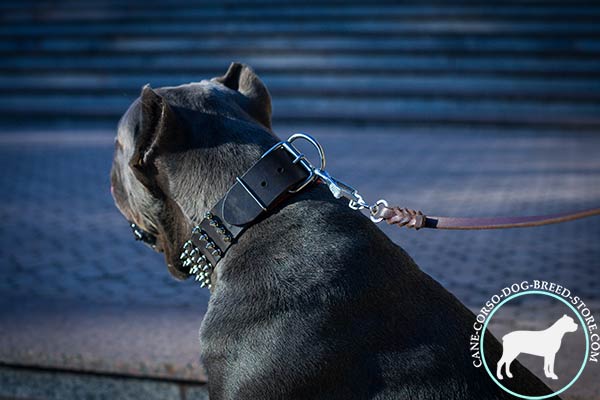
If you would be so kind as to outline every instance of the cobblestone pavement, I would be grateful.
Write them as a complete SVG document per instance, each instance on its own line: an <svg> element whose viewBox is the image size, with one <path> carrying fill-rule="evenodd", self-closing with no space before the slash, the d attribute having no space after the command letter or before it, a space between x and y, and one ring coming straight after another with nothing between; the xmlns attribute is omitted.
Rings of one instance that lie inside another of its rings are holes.
<svg viewBox="0 0 600 400"><path fill-rule="evenodd" d="M198 360L197 331L209 294L191 282L176 282L169 277L162 257L134 241L124 218L116 211L109 193L109 173L114 133L109 131L0 133L0 220L0 362L97 371L203 380ZM316 128L309 131L320 139L328 155L328 170L337 177L359 188L368 201L380 198L434 215L466 216L523 215L583 209L600 205L600 136L550 133L416 131L400 132ZM479 308L490 296L511 283L529 279L545 279L563 284L587 302L600 303L600 217L558 225L520 230L492 231L408 231L382 225L382 229L411 254L418 264L470 307ZM298 129L277 129L282 136ZM119 318L128 323L117 324Z"/></svg>

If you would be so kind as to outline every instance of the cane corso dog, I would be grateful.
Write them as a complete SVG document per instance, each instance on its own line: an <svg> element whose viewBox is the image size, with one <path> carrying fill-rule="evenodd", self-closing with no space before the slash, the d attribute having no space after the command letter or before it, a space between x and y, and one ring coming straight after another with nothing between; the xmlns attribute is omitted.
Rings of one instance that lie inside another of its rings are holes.
<svg viewBox="0 0 600 400"><path fill-rule="evenodd" d="M316 183L282 202L246 230L217 266L207 312L200 329L201 358L206 369L211 400L226 399L486 399L513 398L491 380L484 368L475 368L468 346L476 317L438 283L420 269L403 249L390 241L367 217L347 207L347 203L333 198L326 187ZM155 250L163 252L169 272L178 279L185 279L189 273L178 256L194 225L225 194L230 186L268 149L279 140L271 130L271 100L267 88L250 67L234 62L224 76L180 86L152 89L147 85L119 122L111 179L113 196L121 213L155 241ZM515 361L511 389L533 395L552 393L543 383ZM501 356L502 346L490 335L486 337L487 353Z"/></svg>

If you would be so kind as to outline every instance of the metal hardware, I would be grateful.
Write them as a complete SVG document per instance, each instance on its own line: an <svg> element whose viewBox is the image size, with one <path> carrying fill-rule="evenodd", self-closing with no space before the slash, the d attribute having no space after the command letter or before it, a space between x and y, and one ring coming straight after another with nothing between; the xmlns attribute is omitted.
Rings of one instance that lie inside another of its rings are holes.
<svg viewBox="0 0 600 400"><path fill-rule="evenodd" d="M318 141L311 136L307 134L301 133L297 133L292 135L288 138L287 142L293 150L297 151L295 147L291 146L294 141L299 139L303 139L307 141L313 145L317 150L319 154L320 160L320 169L324 169L326 166L326 159L323 147L322 147ZM302 154L304 160L308 162ZM298 155L302 155L299 152Z"/></svg>
<svg viewBox="0 0 600 400"><path fill-rule="evenodd" d="M293 162L294 164L298 163L307 170L309 176L294 188L288 190L289 193L296 193L300 191L316 179L315 170L314 166L310 162L292 143L297 140L300 139L306 140L316 148L319 154L320 160L320 169L324 169L326 165L326 160L324 151L322 147L312 136L301 133L297 133L290 136L286 141L282 141L276 144L264 153L261 158L263 158L272 152L280 148L283 148L293 156Z"/></svg>
<svg viewBox="0 0 600 400"><path fill-rule="evenodd" d="M377 223L381 222L383 219L383 217L376 218L375 216L378 212L380 207L382 206L384 207L388 207L388 203L387 201L383 199L379 199L374 205L369 208L370 210L370 218L372 222Z"/></svg>
<svg viewBox="0 0 600 400"><path fill-rule="evenodd" d="M287 141L280 142L264 153L262 157L277 149L282 147L290 153L294 158L293 163L300 163L309 173L308 177L294 189L289 190L290 193L295 193L301 190L316 179L321 179L328 187L333 196L338 199L343 197L349 200L348 206L353 210L369 209L371 220L376 223L380 222L383 219L374 218L379 206L383 204L388 205L384 200L380 200L376 203L372 205L366 202L356 189L334 178L325 170L326 162L326 158L323 148L318 141L309 135L301 133L297 133L290 136ZM316 168L292 143L299 139L307 141L315 147L319 153L320 163L320 167Z"/></svg>
<svg viewBox="0 0 600 400"><path fill-rule="evenodd" d="M355 210L359 210L365 208L370 208L370 207L356 189L334 178L326 171L318 169L314 172L328 187L335 198L346 197L349 201L349 207Z"/></svg>

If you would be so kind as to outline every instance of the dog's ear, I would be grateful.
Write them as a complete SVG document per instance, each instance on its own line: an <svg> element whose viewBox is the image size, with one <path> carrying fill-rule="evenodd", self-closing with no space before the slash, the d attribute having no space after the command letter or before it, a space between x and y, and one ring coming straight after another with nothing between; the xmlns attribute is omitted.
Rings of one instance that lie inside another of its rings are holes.
<svg viewBox="0 0 600 400"><path fill-rule="evenodd" d="M156 174L155 160L158 155L173 151L184 143L184 133L181 129L175 112L165 99L147 85L142 88L140 99L140 110L139 125L136 133L134 151L129 163L137 179L150 189L155 184L151 178Z"/></svg>
<svg viewBox="0 0 600 400"><path fill-rule="evenodd" d="M240 93L245 96L248 100L247 104L242 105L250 115L267 128L271 129L271 115L272 111L270 95L267 88L257 75L252 68L244 64L234 62L230 65L228 70L225 75L212 79L227 87Z"/></svg>

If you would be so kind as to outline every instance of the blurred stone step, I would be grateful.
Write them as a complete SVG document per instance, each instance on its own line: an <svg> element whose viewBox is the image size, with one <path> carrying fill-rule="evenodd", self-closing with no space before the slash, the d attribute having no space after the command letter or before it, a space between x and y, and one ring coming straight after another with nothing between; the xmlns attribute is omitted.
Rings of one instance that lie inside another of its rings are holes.
<svg viewBox="0 0 600 400"><path fill-rule="evenodd" d="M68 24L81 22L108 21L125 23L132 22L152 22L195 21L199 18L225 19L231 21L279 21L283 20L296 21L356 21L376 19L386 21L444 20L449 19L455 20L500 21L528 21L567 20L586 21L600 16L600 7L588 7L584 9L569 7L539 7L507 6L499 5L495 8L479 6L431 6L426 4L419 6L402 5L358 6L334 7L325 5L321 6L288 6L284 4L274 4L267 7L245 7L225 8L218 4L207 4L200 7L191 6L178 8L168 7L154 7L150 9L145 6L128 4L127 6L113 6L94 13L90 8L70 7L49 7L34 13L25 10L7 10L0 16L0 20L9 23L40 22Z"/></svg>
<svg viewBox="0 0 600 400"><path fill-rule="evenodd" d="M364 1L358 0L283 0L279 1L267 0L222 0L217 3L220 7L235 8L242 6L251 7L296 6L300 5L304 6L311 5L316 6L339 5L364 5ZM22 0L18 2L8 2L0 3L0 8L11 9L20 9L24 8L35 9L43 9L60 6L67 8L89 8L114 6L124 4L118 0L95 0L83 2L75 0L69 0L58 2L42 2L34 0ZM199 6L214 5L215 0L172 0L167 5L164 1L156 0L131 0L126 3L133 7L164 7ZM561 6L565 4L564 0L505 0L501 3L505 5L533 6L538 7ZM490 6L486 0L460 0L452 2L441 0L435 0L426 2L429 6L439 7L447 6L448 4L464 6ZM592 6L598 5L594 0L571 0L568 4L575 7ZM377 0L368 4L375 6L399 4L397 0ZM413 6L422 5L423 1L413 0L407 0L402 5Z"/></svg>
<svg viewBox="0 0 600 400"><path fill-rule="evenodd" d="M600 36L600 26L596 23L583 22L575 24L568 22L523 22L515 21L488 23L480 21L457 21L451 19L444 21L409 21L401 23L381 21L358 21L354 22L332 21L326 24L315 22L292 23L286 20L269 22L253 21L227 21L175 22L150 24L141 22L123 23L100 22L94 23L74 23L66 25L43 24L37 23L0 26L0 36L5 38L45 36L93 36L110 34L115 35L139 35L144 34L154 36L177 35L206 35L241 34L254 36L283 34L292 35L318 35L343 32L347 33L388 36L393 35L427 34L446 35L528 35L554 36L558 35L570 37L577 36L596 37Z"/></svg>
<svg viewBox="0 0 600 400"><path fill-rule="evenodd" d="M80 21L117 21L121 22L145 20L158 21L167 21L173 19L184 21L202 19L250 20L269 21L284 18L292 18L297 21L329 19L360 20L376 18L386 20L394 19L401 20L458 18L484 20L558 20L572 19L581 20L588 20L600 17L600 6L591 6L584 9L566 6L549 6L545 7L499 4L493 7L478 5L455 5L449 4L434 6L429 4L413 5L391 5L385 4L373 7L373 4L357 6L351 5L333 7L329 5L291 5L277 2L271 3L266 7L261 7L262 3L238 5L234 8L224 7L218 3L197 5L187 4L175 8L170 5L160 3L150 9L144 4L128 2L127 6L121 5L114 5L110 7L82 7L78 4L61 4L47 4L45 8L38 7L34 14L27 9L6 10L0 17L0 21L8 23L39 22L67 23ZM133 15L131 7L140 7ZM102 8L101 12L97 12L96 8Z"/></svg>
<svg viewBox="0 0 600 400"><path fill-rule="evenodd" d="M276 118L283 122L381 124L509 126L515 130L520 120L525 126L548 127L555 122L558 129L596 129L600 88L600 3L581 1L565 3L558 0L509 0L493 7L481 0L417 2L376 1L367 5L357 0L285 1L248 0L217 2L212 0L163 2L134 0L123 3L117 0L63 1L24 1L17 4L2 2L0 20L0 88L6 96L1 102L0 119L11 124L40 118L51 123L67 121L110 121L117 119L146 82L155 87L185 83L222 74L233 59L252 65L267 83L275 99Z"/></svg>
<svg viewBox="0 0 600 400"><path fill-rule="evenodd" d="M285 97L311 96L317 98L357 96L356 101L366 102L373 98L402 99L406 97L437 98L460 98L501 99L527 99L542 102L600 102L600 80L553 80L535 79L485 78L454 76L443 77L409 76L390 77L372 76L323 76L261 75L276 102ZM191 76L147 75L108 76L96 75L72 76L68 75L34 76L0 77L0 91L6 95L82 95L80 94L137 97L142 86L148 83L153 87L172 86L198 81L198 77Z"/></svg>
<svg viewBox="0 0 600 400"><path fill-rule="evenodd" d="M600 104L578 105L570 103L558 104L554 103L544 104L522 101L492 101L399 99L395 100L375 99L365 102L359 99L283 98L274 102L274 119L280 122L307 121L360 124L371 123L396 124L451 124L505 126L536 126L557 127L569 129L600 129ZM13 96L0 99L0 117L7 122L19 116L42 119L49 118L91 118L114 119L115 123L134 99L126 96L73 96L41 95L39 96Z"/></svg>
<svg viewBox="0 0 600 400"><path fill-rule="evenodd" d="M513 58L484 56L479 57L465 56L456 57L419 55L409 56L390 56L384 55L367 57L332 54L328 56L310 55L260 55L243 57L237 61L245 62L264 73L275 71L284 71L288 73L299 71L324 72L324 71L354 73L403 73L415 71L447 73L451 72L524 73L587 74L593 76L600 76L600 59L548 59L526 56ZM46 56L14 56L0 59L0 73L28 71L67 71L71 72L100 71L104 73L117 72L176 72L185 73L192 71L207 73L220 67L223 71L232 60L232 56L201 56L157 55L150 57L143 55L130 55L114 56L102 55L75 57L58 57Z"/></svg>
<svg viewBox="0 0 600 400"><path fill-rule="evenodd" d="M454 38L438 37L391 38L387 37L373 38L365 38L339 35L315 38L269 38L207 38L201 41L189 38L155 38L140 36L131 36L109 39L86 37L75 37L62 39L44 37L12 39L0 42L0 54L17 55L30 53L41 54L53 54L57 56L100 53L112 55L141 53L146 54L167 54L171 53L204 54L253 54L302 52L306 54L317 53L337 53L341 52L363 54L398 54L408 52L415 54L439 52L443 54L468 53L473 56L491 53L539 55L561 55L565 57L600 56L600 39L572 38L547 38L532 39L526 36L513 38L493 37Z"/></svg>

